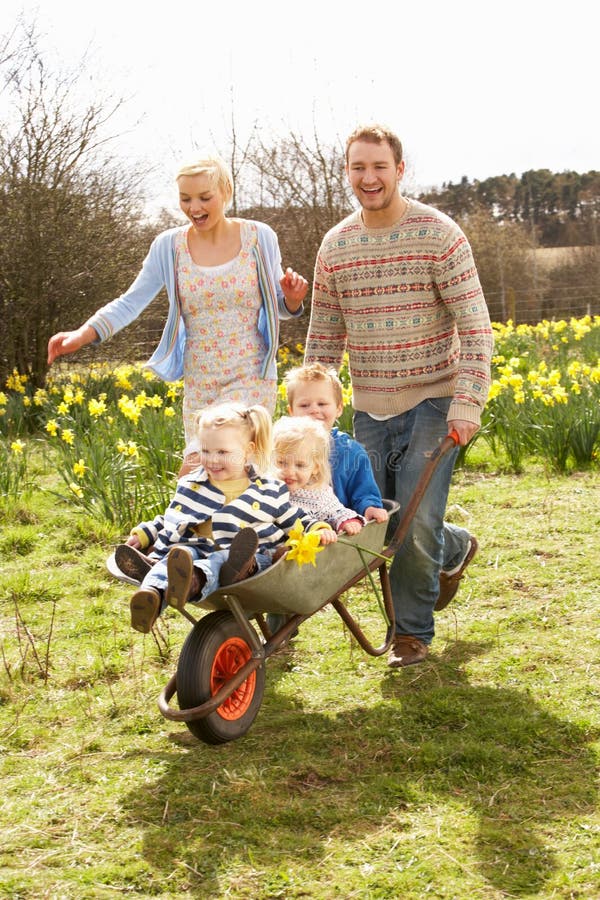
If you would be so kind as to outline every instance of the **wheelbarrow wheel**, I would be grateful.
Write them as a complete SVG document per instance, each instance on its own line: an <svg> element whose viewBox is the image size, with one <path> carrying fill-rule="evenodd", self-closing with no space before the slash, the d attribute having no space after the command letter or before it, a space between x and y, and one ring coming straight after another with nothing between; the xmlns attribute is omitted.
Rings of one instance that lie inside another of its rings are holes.
<svg viewBox="0 0 600 900"><path fill-rule="evenodd" d="M252 657L252 650L242 628L229 611L219 610L208 614L198 621L184 643L178 662L176 681L179 709L191 709L209 700ZM205 743L218 744L237 739L248 731L259 710L264 692L265 680L265 668L261 666L251 673L245 681L213 712L204 717L186 722L191 732Z"/></svg>

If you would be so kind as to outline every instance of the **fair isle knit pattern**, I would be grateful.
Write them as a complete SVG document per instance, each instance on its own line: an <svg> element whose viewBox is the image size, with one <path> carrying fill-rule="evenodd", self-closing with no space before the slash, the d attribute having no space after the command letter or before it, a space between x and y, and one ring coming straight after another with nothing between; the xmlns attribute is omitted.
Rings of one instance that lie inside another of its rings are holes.
<svg viewBox="0 0 600 900"><path fill-rule="evenodd" d="M433 397L453 396L447 419L462 419L477 424L489 390L493 336L489 317L469 243L460 228L448 217L432 207L410 199L405 215L391 228L366 228L358 210L328 232L319 250L315 269L312 307L305 362L319 361L339 369L344 351L348 351L354 408L377 415L398 415Z"/></svg>

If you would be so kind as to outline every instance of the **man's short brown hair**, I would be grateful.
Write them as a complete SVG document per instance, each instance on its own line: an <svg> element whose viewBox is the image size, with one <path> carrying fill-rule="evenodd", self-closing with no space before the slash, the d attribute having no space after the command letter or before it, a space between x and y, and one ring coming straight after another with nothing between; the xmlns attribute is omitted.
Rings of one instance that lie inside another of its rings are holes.
<svg viewBox="0 0 600 900"><path fill-rule="evenodd" d="M402 143L395 133L384 126L377 124L363 125L357 127L346 140L345 153L346 164L348 161L349 149L352 143L360 140L372 143L378 143L387 142L393 154L396 166L400 164L403 158L403 152Z"/></svg>

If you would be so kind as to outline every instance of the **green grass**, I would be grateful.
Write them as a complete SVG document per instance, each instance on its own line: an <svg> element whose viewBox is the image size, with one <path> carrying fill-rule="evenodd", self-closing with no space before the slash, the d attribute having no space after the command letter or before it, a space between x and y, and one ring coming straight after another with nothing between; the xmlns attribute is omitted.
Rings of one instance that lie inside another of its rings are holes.
<svg viewBox="0 0 600 900"><path fill-rule="evenodd" d="M478 535L481 547L455 601L436 620L437 633L429 659L420 666L391 672L383 661L365 655L330 606L303 624L294 649L268 661L266 694L254 726L241 740L214 748L201 743L185 727L162 718L156 699L173 671L189 625L174 612L164 615L157 634L144 637L129 629L127 587L111 580L103 561L120 535L43 493L3 506L0 538L3 577L0 586L0 772L0 895L12 898L290 898L457 898L597 898L600 892L600 822L597 777L600 748L599 510L600 480L597 472L550 479L537 469L523 476L499 474L474 456L477 467L457 472L447 515ZM348 604L377 644L384 629L374 598L355 588Z"/></svg>

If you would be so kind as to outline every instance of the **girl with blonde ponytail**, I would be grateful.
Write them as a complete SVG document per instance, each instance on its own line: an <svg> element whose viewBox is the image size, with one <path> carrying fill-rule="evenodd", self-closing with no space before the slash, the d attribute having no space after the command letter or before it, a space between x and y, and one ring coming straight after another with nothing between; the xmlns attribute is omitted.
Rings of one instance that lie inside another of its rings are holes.
<svg viewBox="0 0 600 900"><path fill-rule="evenodd" d="M268 567L272 563L274 552L282 545L297 519L301 520L305 530L318 526L322 544L337 540L336 532L307 515L291 502L287 486L281 481L263 474L269 464L272 452L272 423L270 413L260 405L247 407L236 403L223 403L197 413L196 432L200 466L179 478L173 499L163 515L135 527L126 543L117 548L114 560L126 575L142 582L130 601L131 625L136 631L148 633L167 604L181 610L188 601L199 602L219 587L232 584Z"/></svg>

